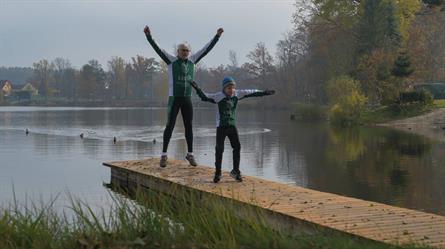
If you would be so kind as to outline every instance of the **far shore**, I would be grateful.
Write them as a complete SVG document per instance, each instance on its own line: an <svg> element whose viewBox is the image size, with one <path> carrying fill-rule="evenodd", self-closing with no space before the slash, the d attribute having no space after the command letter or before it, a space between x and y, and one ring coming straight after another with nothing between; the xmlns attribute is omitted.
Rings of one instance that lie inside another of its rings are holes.
<svg viewBox="0 0 445 249"><path fill-rule="evenodd" d="M427 113L417 116L404 119L391 121L386 123L378 124L380 126L390 127L408 132L425 136L435 141L440 142L445 142L445 108L437 108Z"/></svg>

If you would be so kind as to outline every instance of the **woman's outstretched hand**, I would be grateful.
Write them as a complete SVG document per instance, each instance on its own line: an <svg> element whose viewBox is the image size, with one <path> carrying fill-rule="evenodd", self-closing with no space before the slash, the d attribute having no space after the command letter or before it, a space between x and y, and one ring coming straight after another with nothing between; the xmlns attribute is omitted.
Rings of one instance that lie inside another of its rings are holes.
<svg viewBox="0 0 445 249"><path fill-rule="evenodd" d="M224 31L224 29L222 28L218 28L217 33L218 36L221 36Z"/></svg>
<svg viewBox="0 0 445 249"><path fill-rule="evenodd" d="M151 32L149 27L147 26L145 26L143 31L145 31L143 32L147 35L151 35Z"/></svg>

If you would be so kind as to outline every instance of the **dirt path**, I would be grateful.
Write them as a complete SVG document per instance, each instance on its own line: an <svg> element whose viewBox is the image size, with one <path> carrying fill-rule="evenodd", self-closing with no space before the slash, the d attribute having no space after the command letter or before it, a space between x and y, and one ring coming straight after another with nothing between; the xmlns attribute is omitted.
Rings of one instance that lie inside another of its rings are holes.
<svg viewBox="0 0 445 249"><path fill-rule="evenodd" d="M431 139L436 141L445 142L445 108L441 108L432 111L423 115L404 119L400 120L397 120L382 124L378 125L383 126L391 127L413 133L425 136Z"/></svg>

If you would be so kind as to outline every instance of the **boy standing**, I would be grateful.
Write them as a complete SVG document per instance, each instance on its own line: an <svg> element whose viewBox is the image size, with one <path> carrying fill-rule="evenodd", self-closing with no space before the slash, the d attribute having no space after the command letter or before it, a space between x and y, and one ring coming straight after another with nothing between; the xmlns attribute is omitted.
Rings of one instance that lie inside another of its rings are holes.
<svg viewBox="0 0 445 249"><path fill-rule="evenodd" d="M257 97L274 94L275 90L267 90L263 91L257 90L236 90L236 85L235 80L231 77L225 77L222 82L222 91L214 94L205 94L194 81L191 84L196 91L201 100L217 104L217 129L215 153L215 165L216 169L213 181L216 183L220 181L221 177L221 167L224 148L224 141L226 136L229 138L231 146L233 150L233 168L230 174L234 179L240 182L243 180L239 169L240 159L240 154L241 146L239 140L238 132L236 126L236 110L239 100L249 97Z"/></svg>

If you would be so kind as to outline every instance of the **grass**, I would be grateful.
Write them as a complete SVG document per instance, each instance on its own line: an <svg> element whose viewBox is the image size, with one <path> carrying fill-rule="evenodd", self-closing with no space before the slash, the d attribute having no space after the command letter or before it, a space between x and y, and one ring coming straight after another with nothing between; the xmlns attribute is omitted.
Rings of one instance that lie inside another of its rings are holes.
<svg viewBox="0 0 445 249"><path fill-rule="evenodd" d="M445 108L445 99L438 99L434 100L434 106L437 108Z"/></svg>
<svg viewBox="0 0 445 249"><path fill-rule="evenodd" d="M398 106L381 106L370 108L368 108L362 113L360 119L356 122L361 125L368 124L373 124L389 122L389 121L407 118L416 116L421 115L430 111L435 108L445 108L445 100L435 100L432 106L427 106L419 104L413 104ZM320 105L314 104L306 104L296 103L293 105L294 113L295 113L294 117L299 120L314 121L319 120L323 120L327 119L328 115L328 107Z"/></svg>
<svg viewBox="0 0 445 249"><path fill-rule="evenodd" d="M371 124L382 123L421 115L430 111L435 107L433 106L426 106L419 104L410 104L412 105L398 106L380 106L376 108L370 108L364 111L361 117L361 123L366 124Z"/></svg>
<svg viewBox="0 0 445 249"><path fill-rule="evenodd" d="M99 211L95 211L87 204L76 198L70 197L69 213L57 211L54 207L55 199L49 203L29 204L22 205L15 201L7 208L0 209L0 249L17 248L36 249L67 248L109 248L113 249L136 248L252 248L334 248L386 248L417 248L415 247L399 247L384 245L343 236L324 233L291 235L271 230L261 218L261 211L256 209L248 209L249 214L257 218L243 220L239 218L237 208L229 203L223 203L217 199L203 203L197 196L186 194L176 198L172 203L172 198L155 193L138 193L135 197L136 202L115 194L110 194L112 200L110 206Z"/></svg>
<svg viewBox="0 0 445 249"><path fill-rule="evenodd" d="M402 119L421 115L431 111L436 108L445 108L445 99L435 99L432 105L426 105L426 106L419 104L414 104L406 105L403 107L396 108L388 106L380 106L376 108L369 109L364 112L362 116L362 123L369 124L381 123L388 122L394 120Z"/></svg>

